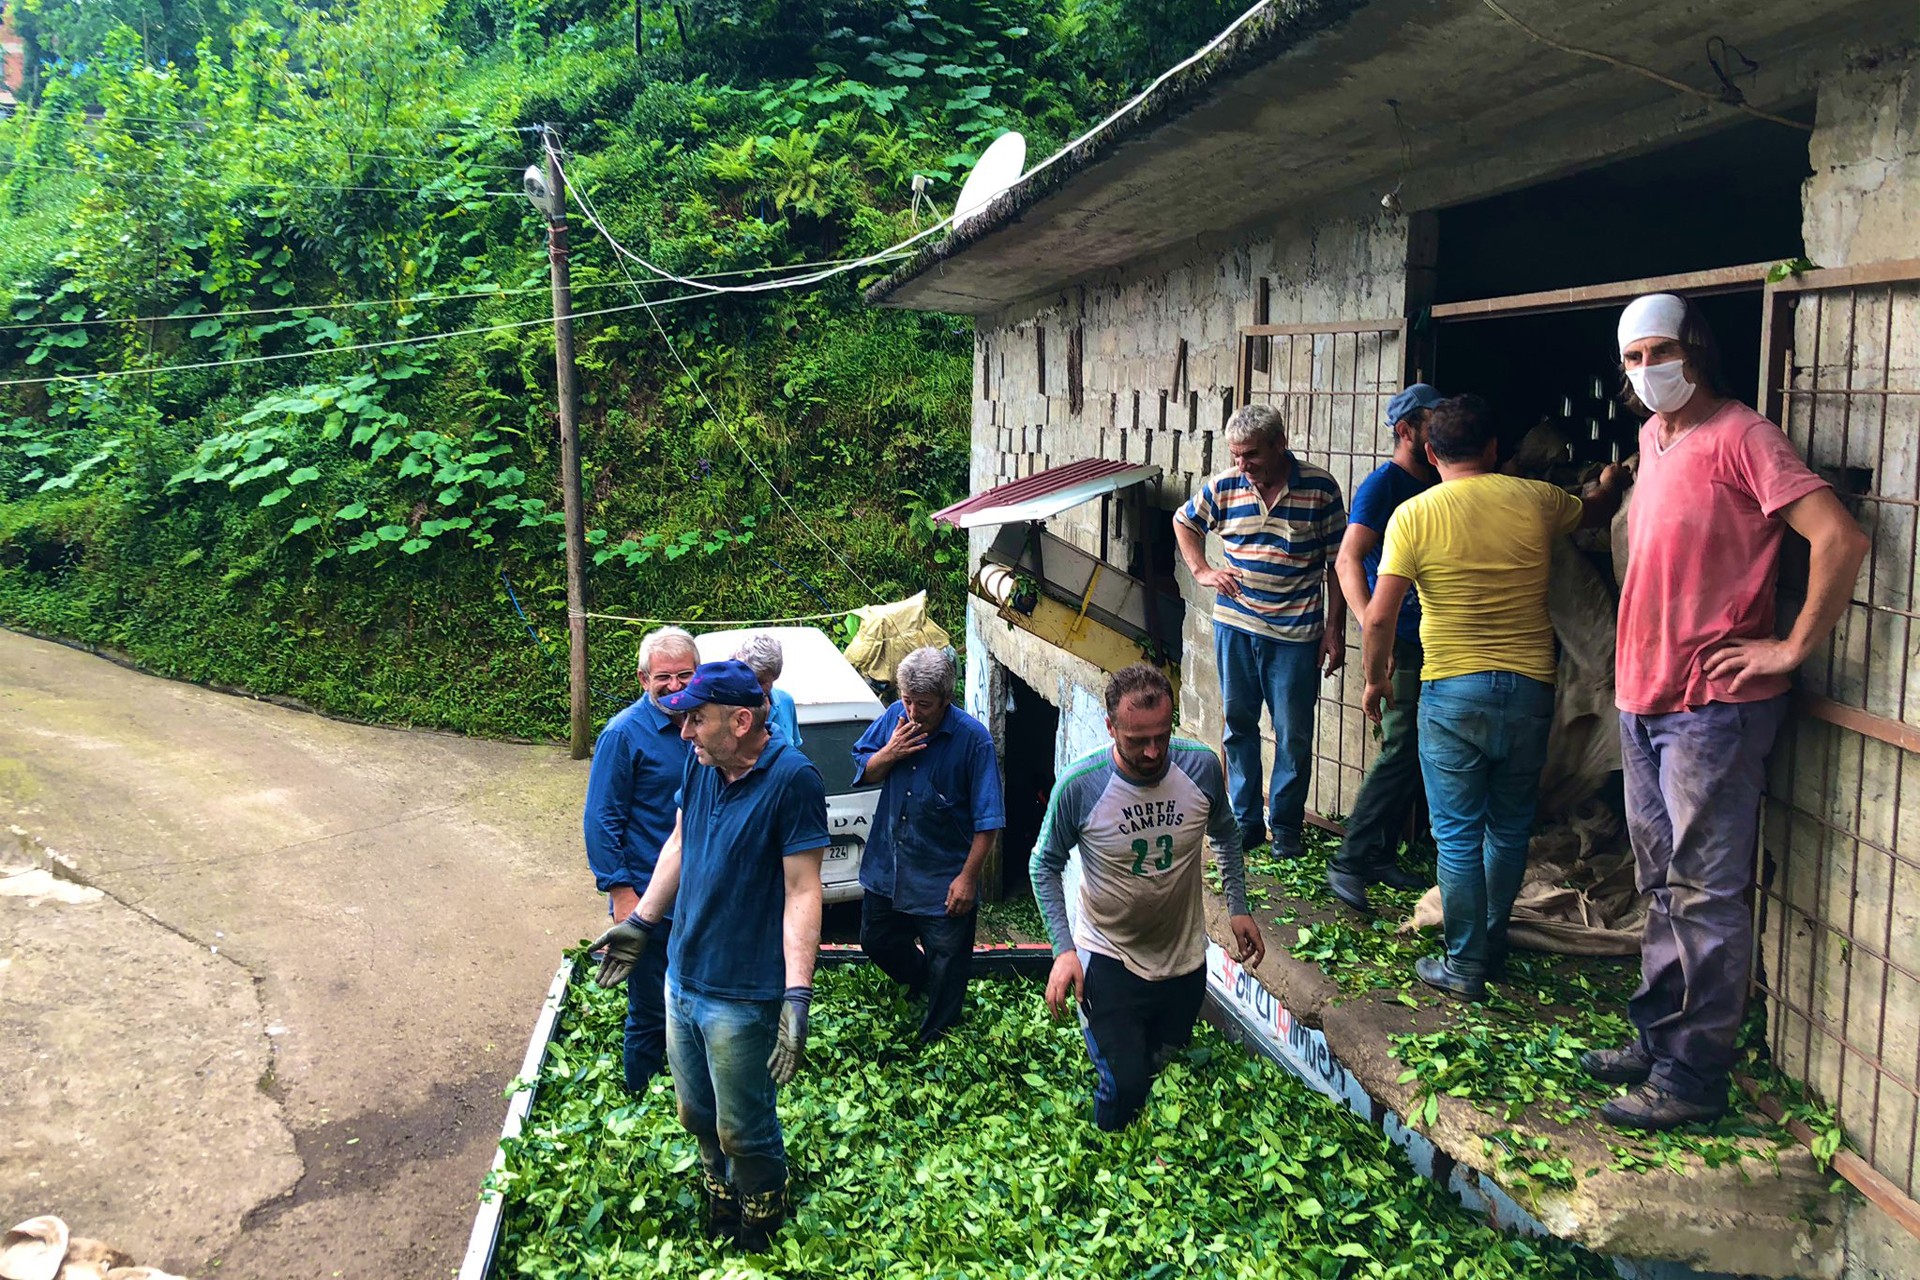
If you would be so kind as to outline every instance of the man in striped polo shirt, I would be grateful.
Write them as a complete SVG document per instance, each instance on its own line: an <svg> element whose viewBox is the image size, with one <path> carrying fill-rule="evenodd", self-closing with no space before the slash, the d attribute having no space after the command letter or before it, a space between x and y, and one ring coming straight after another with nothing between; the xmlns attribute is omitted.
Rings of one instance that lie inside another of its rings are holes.
<svg viewBox="0 0 1920 1280"><path fill-rule="evenodd" d="M1213 624L1225 726L1223 740L1232 809L1246 850L1267 842L1270 828L1274 854L1287 859L1303 852L1302 831L1311 764L1314 708L1319 679L1338 670L1345 660L1345 604L1334 574L1334 556L1347 524L1342 495L1331 474L1292 455L1280 414L1269 405L1252 404L1235 411L1223 429L1234 467L1208 481L1175 516L1176 541L1195 581L1216 591ZM1276 753L1270 792L1263 798L1260 719L1263 703L1273 719ZM1205 557L1208 532L1221 537L1227 566L1212 568Z"/></svg>

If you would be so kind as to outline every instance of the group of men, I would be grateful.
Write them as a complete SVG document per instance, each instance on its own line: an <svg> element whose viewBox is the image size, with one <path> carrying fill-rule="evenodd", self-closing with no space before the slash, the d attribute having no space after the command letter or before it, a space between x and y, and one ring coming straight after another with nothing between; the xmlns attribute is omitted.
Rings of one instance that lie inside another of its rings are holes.
<svg viewBox="0 0 1920 1280"><path fill-rule="evenodd" d="M1244 846L1269 829L1275 856L1298 854L1313 730L1314 681L1342 665L1342 605L1362 620L1365 711L1384 738L1326 875L1336 897L1365 912L1370 884L1420 885L1396 856L1422 788L1430 816L1443 909L1444 954L1419 960L1415 975L1447 993L1474 1000L1505 973L1509 916L1522 879L1554 708L1556 642L1546 603L1553 543L1567 532L1611 518L1628 483L1635 484L1619 605L1616 680L1628 825L1639 888L1649 899L1640 985L1628 1005L1636 1040L1583 1058L1594 1077L1635 1087L1602 1110L1614 1124L1660 1130L1721 1115L1746 1002L1753 933L1749 904L1765 761L1785 714L1789 677L1835 626L1870 544L1830 487L1807 467L1775 424L1728 395L1712 333L1696 306L1673 294L1639 297L1622 312L1617 333L1623 401L1644 420L1636 457L1602 469L1584 494L1501 473L1499 443L1486 402L1415 383L1393 398L1386 413L1395 453L1359 485L1348 518L1332 477L1291 454L1279 415L1263 405L1240 409L1225 427L1235 469L1210 480L1176 517L1180 548L1194 579L1218 592L1212 621L1221 676L1229 789ZM1790 528L1810 544L1806 600L1784 637L1775 636L1775 600L1783 535ZM1263 702L1272 715L1277 760L1262 810L1259 725ZM1220 536L1227 565L1207 564L1205 534Z"/></svg>
<svg viewBox="0 0 1920 1280"><path fill-rule="evenodd" d="M599 985L627 987L622 1071L634 1094L669 1062L680 1119L700 1147L705 1230L758 1251L786 1217L786 1163L775 1098L804 1060L822 905L821 859L828 840L822 776L773 714L780 654L760 635L733 659L702 664L687 632L662 627L642 641L637 665L645 696L611 720L595 746L584 819L589 861L616 923L597 940ZM1055 1016L1074 1008L1096 1072L1095 1122L1121 1129L1143 1109L1153 1078L1189 1039L1204 996L1203 852L1211 836L1226 888L1237 958L1257 965L1265 946L1247 908L1238 828L1226 799L1225 771L1210 747L1172 737L1174 691L1162 672L1142 664L1115 674L1106 693L1112 745L1071 767L1053 793L1031 869L1057 955L1045 996ZM989 730L952 701L958 674L950 652L923 647L900 661L895 682L900 694L852 749L857 780L881 785L861 864L861 948L924 1006L917 1039L930 1043L959 1023L974 950L981 868L1005 820L1001 773ZM1083 856L1078 912L1069 912L1062 875L1073 849Z"/></svg>
<svg viewBox="0 0 1920 1280"><path fill-rule="evenodd" d="M1630 1044L1582 1059L1596 1078L1636 1086L1602 1113L1618 1124L1661 1129L1721 1114L1745 1004L1752 939L1748 908L1764 762L1783 717L1788 675L1833 628L1866 551L1866 536L1771 422L1726 395L1710 330L1684 298L1650 294L1625 309L1618 334L1626 404L1646 418L1636 466L1605 466L1584 494L1504 474L1488 405L1415 383L1389 403L1394 455L1357 487L1350 516L1332 476L1292 454L1279 414L1262 405L1238 410L1225 427L1233 468L1208 480L1176 517L1177 541L1194 580L1212 590L1226 755L1173 735L1174 691L1160 670L1142 663L1111 675L1104 694L1111 743L1060 772L1029 867L1055 955L1044 998L1056 1016L1075 1010L1095 1072L1095 1122L1117 1130L1141 1114L1154 1078L1190 1036L1204 996L1203 855L1210 841L1221 872L1236 960L1257 966L1266 948L1245 900L1244 851L1265 843L1281 858L1301 853L1318 681L1343 665L1346 611L1362 620L1365 711L1384 734L1327 877L1338 898L1365 911L1370 885L1422 886L1397 854L1424 789L1443 904L1444 953L1417 962L1417 977L1446 993L1475 1000L1505 972L1508 918L1522 877L1553 709L1556 648L1546 597L1555 539L1610 518L1633 479L1616 674L1629 827L1641 890L1651 898ZM785 1218L786 1164L774 1097L804 1060L821 913L826 794L780 689L778 643L758 635L733 659L702 664L687 632L663 627L642 642L638 665L645 696L610 721L595 750L585 821L589 858L616 923L599 939L601 986L627 985L624 1079L635 1092L668 1060L681 1120L700 1146L708 1232L760 1249ZM1005 821L1001 776L988 729L952 701L958 673L948 652L922 648L899 664L896 700L854 747L857 776L882 788L861 866L861 947L924 1005L918 1038L931 1042L959 1022L972 958L981 867ZM1773 634L1781 536L1790 527L1811 544L1807 600L1784 639ZM1272 718L1277 761L1262 793L1261 710ZM1080 852L1078 899L1065 890L1069 855ZM1207 534L1220 536L1227 564L1207 563Z"/></svg>

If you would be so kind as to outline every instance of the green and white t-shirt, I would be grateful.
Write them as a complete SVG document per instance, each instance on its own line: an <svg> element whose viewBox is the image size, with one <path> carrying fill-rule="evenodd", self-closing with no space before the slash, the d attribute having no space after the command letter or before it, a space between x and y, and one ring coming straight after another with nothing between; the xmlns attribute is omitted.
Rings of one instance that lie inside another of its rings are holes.
<svg viewBox="0 0 1920 1280"><path fill-rule="evenodd" d="M1142 783L1121 772L1110 747L1074 763L1056 782L1030 866L1035 894L1043 912L1056 955L1078 948L1110 957L1141 978L1156 981L1190 973L1204 964L1206 939L1202 902L1204 840L1211 836L1231 914L1247 914L1244 867L1237 825L1226 797L1224 771L1216 753L1201 743L1175 738L1170 742L1168 770L1157 782ZM1082 852L1077 935L1068 913L1062 873L1075 846Z"/></svg>

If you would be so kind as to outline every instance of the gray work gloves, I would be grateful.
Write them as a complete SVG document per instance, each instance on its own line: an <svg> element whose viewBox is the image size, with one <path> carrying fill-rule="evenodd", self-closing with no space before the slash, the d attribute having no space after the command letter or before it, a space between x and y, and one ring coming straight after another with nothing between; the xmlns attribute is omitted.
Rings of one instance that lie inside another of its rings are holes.
<svg viewBox="0 0 1920 1280"><path fill-rule="evenodd" d="M808 1020L812 991L811 987L790 987L785 990L780 1011L776 1046L766 1065L776 1086L788 1084L795 1076L803 1060L808 1032Z"/></svg>
<svg viewBox="0 0 1920 1280"><path fill-rule="evenodd" d="M636 911L625 920L613 925L591 944L591 950L605 950L595 977L596 984L602 988L613 988L623 983L646 949L655 926L642 920Z"/></svg>

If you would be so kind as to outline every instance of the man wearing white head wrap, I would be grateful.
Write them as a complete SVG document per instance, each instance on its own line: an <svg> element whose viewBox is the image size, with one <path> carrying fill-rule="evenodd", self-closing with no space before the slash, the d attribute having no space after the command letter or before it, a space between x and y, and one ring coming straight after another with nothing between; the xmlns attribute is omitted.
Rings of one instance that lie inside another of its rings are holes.
<svg viewBox="0 0 1920 1280"><path fill-rule="evenodd" d="M1638 1036L1624 1048L1587 1052L1582 1063L1597 1079L1638 1086L1602 1109L1604 1119L1632 1128L1665 1129L1722 1115L1744 1012L1752 947L1751 895L1765 760L1785 713L1790 674L1833 629L1870 543L1828 486L1809 469L1777 426L1723 392L1712 334L1692 303L1669 293L1636 298L1621 316L1618 337L1628 406L1644 414L1635 494L1628 518L1628 564L1620 599L1616 675L1627 811L1639 888L1651 898L1642 945L1642 980L1628 1007ZM1784 639L1775 637L1775 599L1781 538L1790 527L1812 546L1807 599Z"/></svg>

